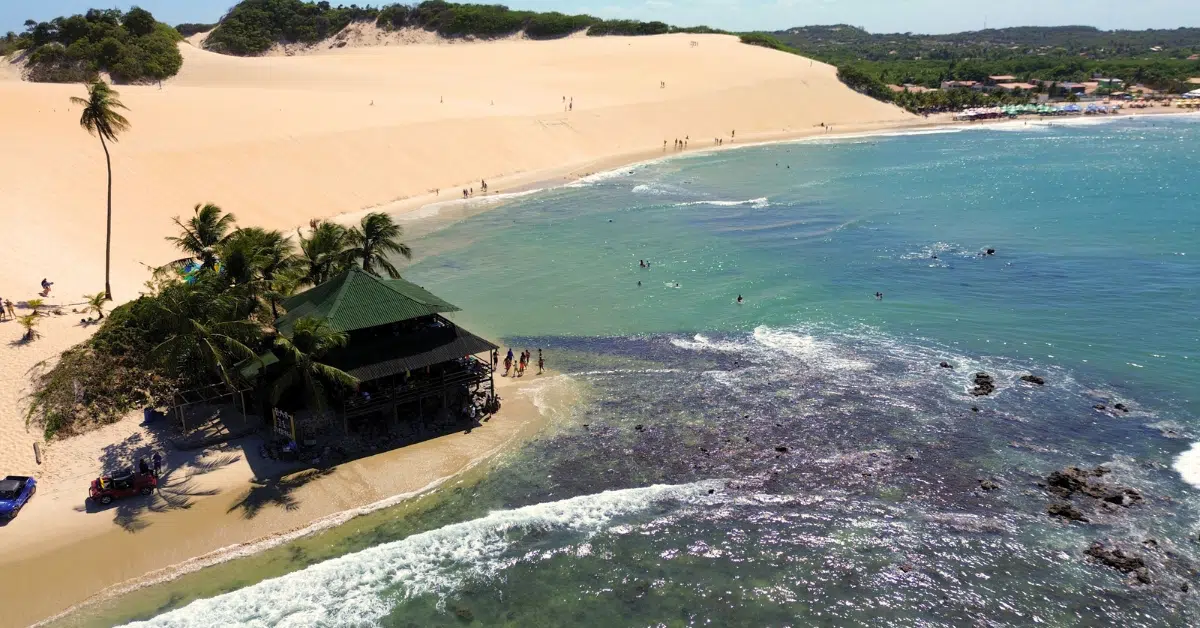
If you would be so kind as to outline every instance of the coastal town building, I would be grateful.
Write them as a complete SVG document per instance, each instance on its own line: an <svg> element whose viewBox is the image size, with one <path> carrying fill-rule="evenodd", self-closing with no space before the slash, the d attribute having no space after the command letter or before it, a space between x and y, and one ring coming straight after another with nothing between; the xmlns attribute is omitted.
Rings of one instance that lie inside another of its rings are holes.
<svg viewBox="0 0 1200 628"><path fill-rule="evenodd" d="M941 89L945 90L954 89L964 89L981 90L984 86L980 82L974 81L963 81L951 80L941 82Z"/></svg>

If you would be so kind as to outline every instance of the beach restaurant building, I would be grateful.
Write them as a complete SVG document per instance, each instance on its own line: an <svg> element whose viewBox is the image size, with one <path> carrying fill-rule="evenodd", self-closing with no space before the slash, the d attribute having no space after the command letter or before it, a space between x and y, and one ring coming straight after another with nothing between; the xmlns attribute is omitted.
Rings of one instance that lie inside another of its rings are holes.
<svg viewBox="0 0 1200 628"><path fill-rule="evenodd" d="M287 421L301 425L276 425L281 435L290 432L295 441L316 440L317 434L340 428L344 433L412 436L422 428L433 429L432 422L454 422L463 408L492 405L495 399L492 360L475 357L493 352L498 347L441 316L460 309L404 279L382 279L354 267L311 289L283 301L287 313L276 321L276 327L281 334L290 334L299 320L310 317L325 320L332 329L349 334L347 345L330 351L320 361L350 374L360 382L358 388L335 397L334 407L321 414L309 408L302 422L300 412L289 416Z"/></svg>

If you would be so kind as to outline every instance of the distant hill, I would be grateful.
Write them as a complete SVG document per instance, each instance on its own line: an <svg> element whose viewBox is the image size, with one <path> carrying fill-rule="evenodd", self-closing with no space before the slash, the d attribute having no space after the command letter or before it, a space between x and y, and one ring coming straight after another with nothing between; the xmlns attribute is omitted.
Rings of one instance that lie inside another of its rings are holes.
<svg viewBox="0 0 1200 628"><path fill-rule="evenodd" d="M563 37L586 30L588 35L648 35L675 32L720 32L706 27L679 28L660 22L644 22L629 20L604 20L588 15L567 15L555 12L516 11L502 5L457 4L438 0L429 0L413 6L392 4L380 7L334 6L327 2L306 2L302 0L242 0L223 17L205 41L204 47L218 53L246 56L261 55L277 44L315 44L332 37L353 22L370 22L385 30L412 28L435 32L447 38L473 37L483 39L506 37L523 31L529 38L544 39ZM196 25L180 25L179 30L195 32Z"/></svg>
<svg viewBox="0 0 1200 628"><path fill-rule="evenodd" d="M1200 52L1200 28L1133 31L1124 30L1104 31L1090 26L1020 27L965 32L942 35L927 35L908 33L876 34L848 25L798 27L771 33L782 41L801 50L851 56L869 60L903 59L1000 58L1033 55L1084 55L1096 59L1127 58L1151 55L1181 59Z"/></svg>
<svg viewBox="0 0 1200 628"><path fill-rule="evenodd" d="M92 9L83 14L56 18L46 22L26 21L24 33L8 33L0 42L0 57L23 52L26 63L26 79L43 82L76 82L93 80L102 72L107 72L114 81L124 83L161 80L175 75L182 65L182 57L176 44L182 38L176 30L165 24L157 22L150 12L136 7L129 11Z"/></svg>
<svg viewBox="0 0 1200 628"><path fill-rule="evenodd" d="M1168 91L1179 91L1187 78L1200 75L1200 28L1181 28L1172 30L1106 31L1087 26L1021 27L937 35L924 35L908 33L876 34L848 25L802 26L763 35L795 52L845 68L854 67L854 73L887 84L912 84L936 89L945 80L984 80L990 75L1013 75L1017 80L1084 81L1096 76L1105 76Z"/></svg>

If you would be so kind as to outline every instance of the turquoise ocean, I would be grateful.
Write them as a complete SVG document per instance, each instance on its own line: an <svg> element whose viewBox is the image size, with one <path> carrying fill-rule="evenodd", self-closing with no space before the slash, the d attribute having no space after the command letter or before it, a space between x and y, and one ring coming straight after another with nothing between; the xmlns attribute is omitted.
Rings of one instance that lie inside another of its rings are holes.
<svg viewBox="0 0 1200 628"><path fill-rule="evenodd" d="M420 256L405 275L463 308L456 320L515 349L542 350L556 375L544 376L532 393L553 419L546 432L473 481L445 489L426 507L377 512L371 522L275 551L270 579L203 572L129 595L163 602L107 621L149 626L1186 626L1200 623L1200 488L1200 463L1190 451L1200 431L1200 120L1193 116L1007 125L778 144L676 155L519 197L419 236L412 244ZM1068 524L1045 514L1055 499L1037 485L1050 472L1070 465L1109 467L1111 482L1137 489L1146 499L1127 507L1105 508L1077 499L1091 521ZM1089 560L1084 551L1097 540L1142 554L1150 584ZM997 392L977 399L967 393L978 370L994 376ZM569 407L552 402L560 386L581 391ZM1044 377L1044 387L1020 381L1026 373Z"/></svg>

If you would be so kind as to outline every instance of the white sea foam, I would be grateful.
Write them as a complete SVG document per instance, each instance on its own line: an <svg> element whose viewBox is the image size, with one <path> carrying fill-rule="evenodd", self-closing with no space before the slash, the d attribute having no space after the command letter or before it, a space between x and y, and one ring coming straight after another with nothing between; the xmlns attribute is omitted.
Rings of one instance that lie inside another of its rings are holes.
<svg viewBox="0 0 1200 628"><path fill-rule="evenodd" d="M1190 449L1180 454L1172 466L1180 475L1183 480L1194 487L1200 488L1200 442L1194 444Z"/></svg>
<svg viewBox="0 0 1200 628"><path fill-rule="evenodd" d="M620 178L631 175L653 162L642 162L631 165L592 174L581 178L564 186L568 188L573 188L588 187L604 181Z"/></svg>
<svg viewBox="0 0 1200 628"><path fill-rule="evenodd" d="M760 325L754 330L753 335L755 342L771 350L778 351L792 357L798 358L811 365L836 370L863 371L869 369L873 366L871 362L842 355L843 351L831 342L820 340L810 334L799 333L792 331L775 329Z"/></svg>
<svg viewBox="0 0 1200 628"><path fill-rule="evenodd" d="M695 206L702 205L722 207L744 206L748 206L756 208L765 208L770 206L768 198L764 197L738 201L708 200L675 203L675 207Z"/></svg>
<svg viewBox="0 0 1200 628"><path fill-rule="evenodd" d="M284 627L315 626L340 627L378 625L397 600L424 594L440 594L454 589L466 578L493 576L512 562L504 555L522 536L522 531L557 530L592 535L608 528L614 519L644 511L661 502L675 501L696 504L724 499L722 479L683 485L662 485L613 491L491 513L480 519L454 524L330 560L308 568L209 599L198 600L185 607L130 626L177 628L221 626Z"/></svg>

